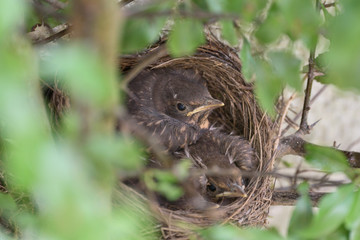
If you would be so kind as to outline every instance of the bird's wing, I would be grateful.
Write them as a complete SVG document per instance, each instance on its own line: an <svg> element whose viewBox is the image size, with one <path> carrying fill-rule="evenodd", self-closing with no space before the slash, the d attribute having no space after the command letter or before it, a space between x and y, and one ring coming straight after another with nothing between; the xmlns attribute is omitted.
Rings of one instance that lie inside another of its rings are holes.
<svg viewBox="0 0 360 240"><path fill-rule="evenodd" d="M160 139L162 143L168 151L173 152L180 148L184 148L186 145L190 145L196 142L201 134L201 130L197 127L178 120L170 117L168 115L157 112L154 108L144 107L138 110L133 116L139 124L143 126L154 136Z"/></svg>
<svg viewBox="0 0 360 240"><path fill-rule="evenodd" d="M221 152L227 156L231 164L234 163L241 169L248 171L256 170L258 164L256 159L254 150L251 146L249 141L240 136L234 136L222 133L218 130L211 130L210 132L214 137L219 145Z"/></svg>

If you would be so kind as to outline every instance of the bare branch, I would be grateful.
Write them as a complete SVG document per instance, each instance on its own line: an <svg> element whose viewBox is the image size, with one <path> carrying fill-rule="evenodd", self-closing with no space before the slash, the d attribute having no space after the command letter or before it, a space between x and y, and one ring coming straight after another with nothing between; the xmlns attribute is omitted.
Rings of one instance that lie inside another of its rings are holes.
<svg viewBox="0 0 360 240"><path fill-rule="evenodd" d="M295 205L297 200L301 195L293 191L277 191L275 190L272 195L272 201L271 205L276 206L274 205L287 206L293 206ZM330 193L324 192L309 192L309 197L312 203L312 206L316 207L321 199L321 198Z"/></svg>
<svg viewBox="0 0 360 240"><path fill-rule="evenodd" d="M312 88L312 84L315 77L315 61L316 43L313 48L313 49L310 50L309 62L308 67L307 80L307 84L305 92L304 104L303 105L302 116L300 124L300 127L297 133L302 135L306 134L310 134L311 126L308 125L308 115L310 108L310 101ZM320 1L316 0L316 9L320 10Z"/></svg>
<svg viewBox="0 0 360 240"><path fill-rule="evenodd" d="M323 6L326 8L335 7L337 3L335 2L331 2L333 3L323 3Z"/></svg>
<svg viewBox="0 0 360 240"><path fill-rule="evenodd" d="M310 101L312 88L312 84L314 79L315 61L315 49L310 52L309 63L309 69L307 75L308 76L306 89L305 91L305 95L302 113L302 119L301 117L300 127L298 131L302 135L310 133L311 128L308 124L308 115L310 108Z"/></svg>
<svg viewBox="0 0 360 240"><path fill-rule="evenodd" d="M284 136L287 131L292 127L295 127L296 123L295 125L296 120L298 120L301 115L301 112L299 112L292 120L288 119L286 119L287 123L289 124L282 132L282 136ZM311 99L309 106L309 108L326 89L328 86L329 85L324 85Z"/></svg>
<svg viewBox="0 0 360 240"><path fill-rule="evenodd" d="M143 70L148 66L159 59L167 54L166 44L163 44L157 48L150 53L143 57L143 59L133 68L130 71L125 77L121 84L122 86L120 87L125 88L126 88L127 84L134 78Z"/></svg>
<svg viewBox="0 0 360 240"><path fill-rule="evenodd" d="M71 28L68 24L67 27L64 29L44 39L42 39L38 41L34 41L33 44L36 45L40 45L48 43L61 38L66 35L70 33L72 29Z"/></svg>
<svg viewBox="0 0 360 240"><path fill-rule="evenodd" d="M292 155L305 156L306 153L305 148L305 144L309 144L317 146L317 145L307 142L296 134L295 134L288 136L281 139L277 150L276 157L280 158L286 155ZM358 152L346 151L335 149L343 153L346 157L348 161L350 166L354 168L360 168L360 153Z"/></svg>
<svg viewBox="0 0 360 240"><path fill-rule="evenodd" d="M128 11L124 11L125 17L132 18L144 18L151 19L156 18L161 16L164 17L183 17L199 19L204 20L211 20L226 19L235 20L239 18L239 16L235 14L227 14L211 13L203 11L193 11L193 12L181 10L173 11L165 11L153 12L137 11L139 10L134 11L126 10Z"/></svg>

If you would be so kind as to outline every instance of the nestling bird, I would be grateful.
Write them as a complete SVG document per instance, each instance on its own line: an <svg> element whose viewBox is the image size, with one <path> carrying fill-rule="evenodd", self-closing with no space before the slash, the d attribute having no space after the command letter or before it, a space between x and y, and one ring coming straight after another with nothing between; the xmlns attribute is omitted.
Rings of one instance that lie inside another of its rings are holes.
<svg viewBox="0 0 360 240"><path fill-rule="evenodd" d="M223 106L224 104L211 96L206 86L206 82L193 69L177 69L168 68L162 69L145 70L141 73L129 83L128 88L133 93L129 95L127 103L128 110L137 123L145 127L149 132L158 137L169 152L172 152L191 144L195 143L201 134L201 129L205 129L209 127L208 116L213 109Z"/></svg>
<svg viewBox="0 0 360 240"><path fill-rule="evenodd" d="M192 159L195 165L200 169L204 169L208 171L201 180L200 191L205 198L206 199L214 202L218 202L224 198L248 197L245 191L245 186L240 169L245 170L254 170L257 164L255 159L254 152L248 141L238 136L232 136L226 135L216 130L208 130L203 133L196 143L185 148L185 153L188 158ZM223 170L228 173L224 175ZM239 166L235 165L236 162Z"/></svg>

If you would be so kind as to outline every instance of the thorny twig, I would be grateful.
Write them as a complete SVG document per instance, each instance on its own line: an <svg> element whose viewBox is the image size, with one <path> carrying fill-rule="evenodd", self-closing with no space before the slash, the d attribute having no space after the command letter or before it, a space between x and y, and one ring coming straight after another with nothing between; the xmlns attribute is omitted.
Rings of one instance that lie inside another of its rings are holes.
<svg viewBox="0 0 360 240"><path fill-rule="evenodd" d="M311 128L308 124L308 115L310 108L310 100L312 88L312 84L314 79L315 61L315 48L310 52L309 63L309 68L307 76L308 76L306 89L305 91L305 95L302 113L302 116L299 129L297 133L301 134L302 135L310 133Z"/></svg>
<svg viewBox="0 0 360 240"><path fill-rule="evenodd" d="M304 104L303 105L302 116L299 129L296 133L300 135L309 134L312 127L308 125L308 115L310 108L310 101L312 88L312 84L315 76L314 71L315 73L315 63L316 43L313 48L310 52L309 61L309 67L307 75L307 84L305 92ZM319 0L316 0L316 7L319 11L320 7L320 3Z"/></svg>
<svg viewBox="0 0 360 240"><path fill-rule="evenodd" d="M295 117L291 120L290 119L286 119L286 121L288 124L288 126L282 131L281 136L284 136L287 131L292 127L295 127L296 125L295 123L298 118L302 115L300 111L299 113L297 113ZM328 86L326 85L324 85L311 99L309 105L309 107L313 104L320 95L326 90Z"/></svg>

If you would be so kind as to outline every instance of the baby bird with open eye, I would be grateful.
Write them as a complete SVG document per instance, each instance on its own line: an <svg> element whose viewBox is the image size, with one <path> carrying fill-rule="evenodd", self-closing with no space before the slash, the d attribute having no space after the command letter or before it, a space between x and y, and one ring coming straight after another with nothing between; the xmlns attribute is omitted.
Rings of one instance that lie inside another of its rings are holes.
<svg viewBox="0 0 360 240"><path fill-rule="evenodd" d="M139 124L143 126L151 133L158 138L168 151L172 152L191 144L195 143L201 134L201 129L205 129L209 127L208 116L213 109L223 106L222 102L212 97L207 89L205 80L200 77L194 70L188 69L178 69L166 68L160 69L146 70L142 72L134 79L130 82L128 87L131 92L127 102L128 111L137 122Z"/></svg>

